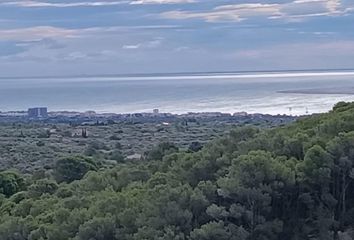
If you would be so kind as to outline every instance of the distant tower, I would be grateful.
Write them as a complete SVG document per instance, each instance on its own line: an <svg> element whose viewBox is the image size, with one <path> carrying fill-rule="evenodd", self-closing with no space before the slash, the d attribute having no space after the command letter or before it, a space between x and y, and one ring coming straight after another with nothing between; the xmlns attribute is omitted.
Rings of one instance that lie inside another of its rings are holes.
<svg viewBox="0 0 354 240"><path fill-rule="evenodd" d="M309 114L309 111L307 107L306 108L306 114Z"/></svg>
<svg viewBox="0 0 354 240"><path fill-rule="evenodd" d="M82 133L81 134L83 138L87 138L88 136L87 135L87 131L85 127L83 130L82 128Z"/></svg>
<svg viewBox="0 0 354 240"><path fill-rule="evenodd" d="M38 107L34 108L29 108L28 111L28 117L33 118L44 118L48 117L48 115L47 108L45 107Z"/></svg>
<svg viewBox="0 0 354 240"><path fill-rule="evenodd" d="M292 115L292 107L289 107L289 114Z"/></svg>
<svg viewBox="0 0 354 240"><path fill-rule="evenodd" d="M159 114L159 109L153 109L153 113L155 114Z"/></svg>

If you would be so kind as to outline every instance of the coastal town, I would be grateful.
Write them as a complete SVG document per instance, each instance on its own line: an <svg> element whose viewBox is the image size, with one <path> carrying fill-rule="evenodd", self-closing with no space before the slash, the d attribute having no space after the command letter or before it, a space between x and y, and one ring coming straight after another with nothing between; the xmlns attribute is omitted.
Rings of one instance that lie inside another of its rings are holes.
<svg viewBox="0 0 354 240"><path fill-rule="evenodd" d="M33 107L35 108L30 108L26 111L12 111L0 112L0 122L32 122L55 123L69 123L79 125L93 125L102 124L100 125L113 124L119 122L130 122L137 123L141 122L160 123L167 125L171 123L183 121L215 122L222 122L230 124L267 124L273 126L289 123L297 119L299 116L260 114L261 113L249 114L246 112L225 113L219 112L190 112L182 114L177 114L160 112L160 109L154 109L150 112L132 113L97 113L93 111L77 112L79 111L48 111L48 107Z"/></svg>
<svg viewBox="0 0 354 240"><path fill-rule="evenodd" d="M14 168L24 172L32 172L37 169L46 168L50 169L57 160L68 155L82 155L99 159L106 165L114 165L122 161L131 161L144 159L146 152L163 143L169 143L185 151L199 149L212 140L224 136L233 129L240 126L254 126L262 128L268 128L285 125L299 118L294 116L280 115L248 114L244 112L232 114L216 112L176 114L168 113L161 113L157 108L147 113L118 114L110 113L97 113L93 111L84 112L50 111L45 107L37 107L22 111L0 112L0 150L2 154L0 158L0 169ZM16 149L16 154L12 153Z"/></svg>

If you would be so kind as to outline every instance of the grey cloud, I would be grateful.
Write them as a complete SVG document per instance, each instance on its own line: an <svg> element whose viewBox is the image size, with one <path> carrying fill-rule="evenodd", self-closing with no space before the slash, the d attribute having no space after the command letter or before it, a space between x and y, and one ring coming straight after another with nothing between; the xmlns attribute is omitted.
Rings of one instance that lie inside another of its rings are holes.
<svg viewBox="0 0 354 240"><path fill-rule="evenodd" d="M27 51L28 51L33 48L39 48L37 47L48 49L60 49L65 47L65 45L61 44L55 40L51 39L41 39L39 40L13 40L1 40L0 43L0 56L3 57L9 57L14 56L25 53Z"/></svg>
<svg viewBox="0 0 354 240"><path fill-rule="evenodd" d="M0 3L0 5L7 6L27 7L31 8L36 7L55 7L59 8L76 7L90 7L107 6L111 6L118 5L126 3L129 3L129 1L109 1L83 2L59 3L61 2L55 3L50 2L32 1L13 1L11 2L6 2Z"/></svg>
<svg viewBox="0 0 354 240"><path fill-rule="evenodd" d="M65 47L65 45L53 39L47 38L36 41L26 41L17 43L16 46L19 46L28 48L34 46L42 46L48 49L60 49Z"/></svg>
<svg viewBox="0 0 354 240"><path fill-rule="evenodd" d="M143 4L173 4L188 3L192 3L196 0L131 0L109 1L92 1L70 2L49 2L41 1L27 0L25 1L9 1L0 3L0 5L5 6L13 6L31 8L45 8L43 7L52 8L58 8L81 7L94 7L111 6L115 6L123 4L133 4L131 5L138 4L136 5Z"/></svg>
<svg viewBox="0 0 354 240"><path fill-rule="evenodd" d="M77 30L67 29L63 28L59 28L48 26L39 26L35 27L26 28L6 29L0 29L0 41L8 40L23 41L36 41L47 38L67 38L74 37L76 33L77 35Z"/></svg>
<svg viewBox="0 0 354 240"><path fill-rule="evenodd" d="M195 0L135 0L130 3L132 4L176 4L187 3L191 3L198 2Z"/></svg>
<svg viewBox="0 0 354 240"><path fill-rule="evenodd" d="M258 17L263 17L271 19L288 19L290 20L294 18L302 19L310 17L323 16L330 16L343 15L351 9L342 5L340 0L294 0L294 1L286 3L264 4L266 3L236 4L224 5L216 7L208 11L181 11L181 10L165 12L161 14L161 18L174 19L199 19L211 22L231 21L238 22L248 19Z"/></svg>
<svg viewBox="0 0 354 240"><path fill-rule="evenodd" d="M132 45L132 44L129 45L128 43L127 45L123 45L122 48L125 49L137 49L141 47L141 45L139 44Z"/></svg>
<svg viewBox="0 0 354 240"><path fill-rule="evenodd" d="M76 29L60 28L49 26L40 26L25 28L4 29L0 29L0 41L13 41L32 42L36 42L43 41L41 42L49 44L50 39L73 39L83 37L86 35L95 35L100 34L111 33L115 34L123 31L138 30L148 30L171 29L175 29L180 27L176 25L147 25L145 26L128 26L106 27L97 27Z"/></svg>
<svg viewBox="0 0 354 240"><path fill-rule="evenodd" d="M15 43L11 42L0 42L0 57L6 57L10 56L15 55L17 54L25 51L25 48L21 46L19 46Z"/></svg>
<svg viewBox="0 0 354 240"><path fill-rule="evenodd" d="M319 43L304 43L282 44L274 46L263 48L257 48L246 50L241 50L233 52L230 56L230 58L239 59L248 59L267 60L271 59L272 61L281 63L283 60L287 59L286 64L289 64L289 62L306 63L306 65L310 61L318 61L320 63L331 61L335 61L334 58L349 58L353 57L354 53L354 41L346 41L330 41Z"/></svg>
<svg viewBox="0 0 354 240"><path fill-rule="evenodd" d="M156 38L154 39L149 41L136 44L126 44L122 46L122 50L123 49L131 50L144 48L145 49L151 49L159 47L164 39L162 38Z"/></svg>

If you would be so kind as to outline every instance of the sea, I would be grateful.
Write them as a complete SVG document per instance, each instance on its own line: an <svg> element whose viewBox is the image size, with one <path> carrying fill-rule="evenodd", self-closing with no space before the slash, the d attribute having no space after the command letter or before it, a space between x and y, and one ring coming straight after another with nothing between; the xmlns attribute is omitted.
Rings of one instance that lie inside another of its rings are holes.
<svg viewBox="0 0 354 240"><path fill-rule="evenodd" d="M33 107L48 107L48 111L95 111L99 113L127 113L150 112L154 109L158 109L162 112L176 113L178 114L190 112L217 112L232 113L239 112L273 114L304 115L329 111L338 101L354 101L354 71L341 71L337 72L314 72L234 73L213 73L154 75L83 77L14 78L0 78L0 111L18 111ZM337 89L334 94L327 93L332 89ZM346 90L342 94L340 89ZM352 93L347 90L352 89Z"/></svg>

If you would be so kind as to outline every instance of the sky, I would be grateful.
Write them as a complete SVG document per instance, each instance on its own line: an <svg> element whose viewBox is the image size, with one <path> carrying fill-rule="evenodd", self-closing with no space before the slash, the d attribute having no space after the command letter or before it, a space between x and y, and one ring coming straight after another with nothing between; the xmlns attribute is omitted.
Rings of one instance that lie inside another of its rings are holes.
<svg viewBox="0 0 354 240"><path fill-rule="evenodd" d="M224 71L283 70L354 68L354 0L22 0L0 0L0 77L13 76L50 76L150 73Z"/></svg>

